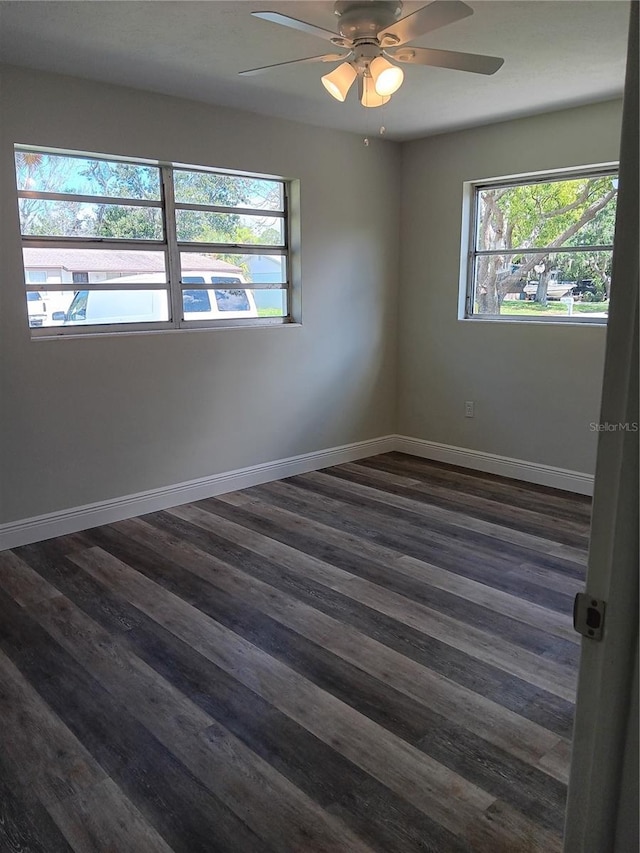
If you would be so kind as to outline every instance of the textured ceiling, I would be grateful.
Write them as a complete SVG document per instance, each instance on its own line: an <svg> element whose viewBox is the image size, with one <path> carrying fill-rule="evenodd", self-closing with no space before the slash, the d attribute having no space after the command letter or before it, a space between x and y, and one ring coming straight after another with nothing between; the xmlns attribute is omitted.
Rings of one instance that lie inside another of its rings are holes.
<svg viewBox="0 0 640 853"><path fill-rule="evenodd" d="M238 77L240 70L334 51L326 41L251 17L251 11L270 9L303 19L330 30L337 26L332 3L313 0L282 2L243 0L238 2L151 0L143 2L56 2L19 2L0 0L0 56L4 62L156 91L288 119L372 135L384 123L389 139L407 139L616 97L622 94L628 21L628 2L604 0L468 0L475 14L414 41L414 45L504 56L505 66L492 77L434 68L405 66L405 83L387 106L375 109L362 108L353 91L342 105L324 91L319 77L333 66L307 65L284 68L254 77ZM404 15L425 4L421 2L405 2Z"/></svg>

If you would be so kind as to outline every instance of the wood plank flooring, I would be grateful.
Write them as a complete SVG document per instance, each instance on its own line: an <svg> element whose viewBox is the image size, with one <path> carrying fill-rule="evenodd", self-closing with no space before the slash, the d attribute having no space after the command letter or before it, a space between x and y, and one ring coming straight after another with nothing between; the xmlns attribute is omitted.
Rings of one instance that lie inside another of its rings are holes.
<svg viewBox="0 0 640 853"><path fill-rule="evenodd" d="M560 853L580 642L571 627L572 596L583 587L590 514L589 499L391 453L0 553L0 853L372 853Z"/></svg>

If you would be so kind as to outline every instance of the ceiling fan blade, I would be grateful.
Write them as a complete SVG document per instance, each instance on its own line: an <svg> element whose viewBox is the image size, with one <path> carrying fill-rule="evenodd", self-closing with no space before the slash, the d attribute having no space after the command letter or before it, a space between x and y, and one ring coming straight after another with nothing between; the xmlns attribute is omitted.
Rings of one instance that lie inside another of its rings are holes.
<svg viewBox="0 0 640 853"><path fill-rule="evenodd" d="M339 37L337 33L322 28L277 12L267 11L261 12L251 12L252 15L261 19L285 26L327 40L334 38Z"/></svg>
<svg viewBox="0 0 640 853"><path fill-rule="evenodd" d="M258 74L278 68L295 64L315 63L324 62L328 63L342 61L346 59L350 54L327 54L311 57L283 62L267 66L247 70L239 72L240 75L249 76Z"/></svg>
<svg viewBox="0 0 640 853"><path fill-rule="evenodd" d="M402 45L422 35L462 19L473 14L473 9L460 0L436 0L377 33L381 43L385 47L385 38L387 38L386 45Z"/></svg>
<svg viewBox="0 0 640 853"><path fill-rule="evenodd" d="M493 74L500 69L504 62L502 58L484 55L444 50L414 47L416 48L400 48L392 51L386 50L386 55L398 62L445 68L487 75Z"/></svg>

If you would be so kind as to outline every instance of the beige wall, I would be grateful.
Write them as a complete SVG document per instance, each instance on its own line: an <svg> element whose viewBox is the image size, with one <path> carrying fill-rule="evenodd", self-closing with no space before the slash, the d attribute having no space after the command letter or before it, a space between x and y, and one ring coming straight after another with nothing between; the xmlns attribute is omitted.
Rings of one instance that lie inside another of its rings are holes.
<svg viewBox="0 0 640 853"><path fill-rule="evenodd" d="M375 140L366 148L360 136L310 127L160 95L14 68L4 68L0 99L0 301L0 523L143 491L260 463L396 432L415 437L589 473L594 469L596 435L588 426L598 418L605 334L603 328L461 322L457 318L462 185L467 180L618 159L620 103L611 102L399 144ZM255 171L301 179L303 325L295 327L224 330L31 342L26 322L12 158L14 142ZM475 400L476 417L463 418L463 401Z"/></svg>
<svg viewBox="0 0 640 853"><path fill-rule="evenodd" d="M0 270L2 298L0 323L2 522L135 493L254 464L388 434L395 429L395 340L398 266L399 146L374 139L366 149L360 136L299 125L140 91L5 67L0 92L1 141L0 158ZM301 179L303 326L223 330L31 342L27 326L12 159L13 143L33 144L245 170Z"/></svg>
<svg viewBox="0 0 640 853"><path fill-rule="evenodd" d="M424 139L403 145L402 230L402 288L399 329L398 402L398 432L410 436L587 473L594 472L597 434L588 425L598 420L604 355L605 331L603 327L458 321L462 186L465 181L618 160L622 102L613 101ZM465 400L475 400L475 418L464 419Z"/></svg>

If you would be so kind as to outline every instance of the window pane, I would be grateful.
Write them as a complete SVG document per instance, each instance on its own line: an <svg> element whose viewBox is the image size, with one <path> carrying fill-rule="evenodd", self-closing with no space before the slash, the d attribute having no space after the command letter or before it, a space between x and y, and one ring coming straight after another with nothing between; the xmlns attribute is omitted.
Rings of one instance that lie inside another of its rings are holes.
<svg viewBox="0 0 640 853"><path fill-rule="evenodd" d="M212 310L210 296L208 290L183 290L183 310L185 314L209 312Z"/></svg>
<svg viewBox="0 0 640 853"><path fill-rule="evenodd" d="M233 283L251 282L269 284L286 284L287 280L286 257L281 255L234 254L181 252L182 282L222 284L226 281ZM195 281L194 276L204 279L203 281Z"/></svg>
<svg viewBox="0 0 640 853"><path fill-rule="evenodd" d="M150 282L163 282L167 281L166 270L165 253L161 251L101 249L59 248L44 249L38 248L23 248L23 259L27 281L33 281L32 276L37 273L39 281L53 285L68 284L72 285L86 274L86 283L95 283L127 276L142 275Z"/></svg>
<svg viewBox="0 0 640 853"><path fill-rule="evenodd" d="M262 290L252 290L259 317L286 317L288 314L288 294L286 290L278 290L274 289Z"/></svg>
<svg viewBox="0 0 640 853"><path fill-rule="evenodd" d="M481 256L476 259L475 274L474 313L482 315L514 315L540 319L565 315L603 318L607 316L611 279L612 252L586 252L527 253Z"/></svg>
<svg viewBox="0 0 640 853"><path fill-rule="evenodd" d="M571 246L613 245L615 229L617 194L603 207L598 211L594 217L577 230L575 234L569 237L562 245Z"/></svg>
<svg viewBox="0 0 640 853"><path fill-rule="evenodd" d="M284 221L281 217L243 215L239 213L219 213L176 209L177 235L179 241L188 242L228 243L255 245L256 244L279 246L284 246Z"/></svg>
<svg viewBox="0 0 640 853"><path fill-rule="evenodd" d="M140 323L167 321L169 317L167 292L163 290L80 290L73 292L65 292L68 303L66 308L58 307L50 313L48 321L43 324L54 327L105 324Z"/></svg>
<svg viewBox="0 0 640 853"><path fill-rule="evenodd" d="M284 201L283 186L281 182L262 179L184 170L174 170L174 186L176 203L203 204L230 207L244 207L276 211L284 211Z"/></svg>
<svg viewBox="0 0 640 853"><path fill-rule="evenodd" d="M15 156L18 190L105 196L120 198L147 199L160 200L160 173L157 167L31 151L17 150Z"/></svg>
<svg viewBox="0 0 640 853"><path fill-rule="evenodd" d="M59 314L67 311L75 295L75 290L56 291L52 290L26 291L28 319L29 327L34 328L61 325ZM57 315L58 319L53 318Z"/></svg>
<svg viewBox="0 0 640 853"><path fill-rule="evenodd" d="M43 293L34 291L29 291L26 293L28 321L31 328L41 327L47 324L48 317L47 306Z"/></svg>
<svg viewBox="0 0 640 853"><path fill-rule="evenodd" d="M240 289L224 290L215 289L214 292L217 307L220 312L243 311L251 311L251 306L249 300L249 295L248 291Z"/></svg>
<svg viewBox="0 0 640 853"><path fill-rule="evenodd" d="M212 289L183 289L183 311L185 320L237 319L244 318L255 318L259 316L252 292L253 291L239 288L227 289L210 288Z"/></svg>
<svg viewBox="0 0 640 853"><path fill-rule="evenodd" d="M19 203L21 233L26 236L91 237L109 237L129 239L148 239L161 240L163 236L162 216L160 208L63 201L55 201L42 199L20 198Z"/></svg>
<svg viewBox="0 0 640 853"><path fill-rule="evenodd" d="M199 322L263 316L286 316L288 294L286 192L284 180L209 172L203 167L166 167L166 173L174 183L177 215L165 215L163 179L165 168L107 159L109 155L37 151L16 148L15 159L27 305L30 326L98 326L164 323L178 329L184 318ZM180 278L169 277L168 251L177 239L198 251L182 252ZM176 296L183 301L183 312L174 311ZM207 252L205 243L217 245L218 252Z"/></svg>
<svg viewBox="0 0 640 853"><path fill-rule="evenodd" d="M617 175L587 177L506 187L492 187L479 190L477 194L477 214L476 245L477 251L556 245L607 245L612 244L617 193Z"/></svg>

